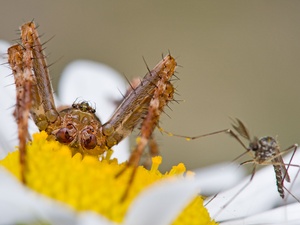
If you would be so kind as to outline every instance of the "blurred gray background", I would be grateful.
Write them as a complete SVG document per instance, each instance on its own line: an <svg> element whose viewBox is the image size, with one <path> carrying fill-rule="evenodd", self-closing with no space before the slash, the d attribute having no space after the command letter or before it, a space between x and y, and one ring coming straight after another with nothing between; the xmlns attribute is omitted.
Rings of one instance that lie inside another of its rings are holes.
<svg viewBox="0 0 300 225"><path fill-rule="evenodd" d="M18 37L16 30L23 23L33 19L40 25L39 30L44 41L56 36L46 44L49 63L56 62L51 68L51 74L55 90L60 74L68 63L76 59L89 59L107 64L130 78L144 75L147 71L142 58L144 56L151 69L161 58L161 54L171 52L181 66L177 71L180 79L175 85L179 94L176 99L185 101L169 105L173 110L165 110L171 118L165 115L161 118L161 126L170 132L186 135L197 135L229 128L231 123L230 118L239 118L246 123L252 134L259 136L278 136L282 149L299 141L300 94L298 88L300 80L300 1L276 0L264 1L145 1L75 1L1 1L0 14L0 38L11 42ZM188 142L183 139L162 135L157 131L156 135L163 157L162 170L170 169L172 165L183 161L190 170L226 160L231 160L243 151L240 145L233 139L223 134ZM134 136L130 145L134 147Z"/></svg>

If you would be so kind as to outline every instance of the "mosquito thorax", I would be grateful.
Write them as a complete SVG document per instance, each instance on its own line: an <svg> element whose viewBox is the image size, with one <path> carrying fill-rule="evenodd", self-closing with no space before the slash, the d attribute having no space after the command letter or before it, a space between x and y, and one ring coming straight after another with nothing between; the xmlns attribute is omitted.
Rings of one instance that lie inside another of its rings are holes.
<svg viewBox="0 0 300 225"><path fill-rule="evenodd" d="M255 142L250 143L250 149L254 151L255 153L255 158L260 162L262 162L271 158L275 156L276 154L276 149L280 148L279 147L277 142L274 138L269 136L266 136L261 138Z"/></svg>

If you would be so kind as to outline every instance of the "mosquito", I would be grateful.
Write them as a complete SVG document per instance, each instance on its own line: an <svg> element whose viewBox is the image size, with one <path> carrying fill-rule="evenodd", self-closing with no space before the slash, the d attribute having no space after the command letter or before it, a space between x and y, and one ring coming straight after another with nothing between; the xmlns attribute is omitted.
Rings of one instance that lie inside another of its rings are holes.
<svg viewBox="0 0 300 225"><path fill-rule="evenodd" d="M276 182L277 190L281 198L284 199L285 197L285 190L297 200L300 204L300 200L289 191L284 185L284 181L290 183L291 181L288 171L291 166L295 167L299 167L299 165L292 164L292 160L298 148L298 144L294 144L285 149L281 151L278 143L276 139L270 136L266 136L259 138L255 136L251 138L249 131L241 120L235 118L232 125L233 129L226 129L202 135L192 137L188 136L173 134L160 128L160 131L164 132L171 136L175 136L184 138L187 140L193 140L205 137L222 133L227 133L237 141L246 151L233 160L233 162L245 155L250 155L251 159L243 162L239 165L253 164L252 172L249 181L226 203L221 208L221 210L226 208L251 182L253 179L258 166L262 165L263 166L272 165L274 169ZM284 163L282 155L291 151L292 151L292 155L288 163ZM246 146L243 142L240 137L241 137L247 140L249 144ZM218 194L216 194L209 200L207 204L215 198L216 198ZM215 216L216 216L221 212L219 211Z"/></svg>

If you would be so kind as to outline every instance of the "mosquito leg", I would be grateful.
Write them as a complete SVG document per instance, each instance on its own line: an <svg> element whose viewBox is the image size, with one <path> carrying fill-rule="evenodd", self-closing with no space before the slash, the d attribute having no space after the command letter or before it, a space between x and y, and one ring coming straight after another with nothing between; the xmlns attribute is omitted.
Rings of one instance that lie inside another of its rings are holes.
<svg viewBox="0 0 300 225"><path fill-rule="evenodd" d="M282 159L282 158L281 156L282 167L284 171L284 173L283 180L287 180L285 181L290 182L290 178L288 174L288 171L292 161L297 150L298 146L298 144L295 144L293 145L282 151L281 150L281 154L283 154L291 150L292 149L294 149L291 157L290 158L289 162L286 168L285 167L284 163Z"/></svg>
<svg viewBox="0 0 300 225"><path fill-rule="evenodd" d="M167 135L172 136L183 138L184 138L188 141L210 136L223 133L227 133L228 134L236 140L236 141L247 151L237 157L233 160L231 161L235 161L246 154L249 153L250 150L248 149L238 136L238 135L234 133L231 129L226 129L209 133L201 135L193 136L188 136L176 134L174 134L165 130L161 127L158 127L158 128L162 133L166 133Z"/></svg>
<svg viewBox="0 0 300 225"><path fill-rule="evenodd" d="M242 193L242 192L251 182L252 181L256 171L256 164L254 164L251 176L249 181L234 195L227 203L223 205L219 211L213 216L216 217L222 212L223 208L224 209L231 203L235 200L238 195ZM213 196L214 199L217 196Z"/></svg>
<svg viewBox="0 0 300 225"><path fill-rule="evenodd" d="M293 152L287 165L287 167L285 167L285 164L281 165L282 169L283 169L284 173L281 186L283 188L295 199L296 199L296 201L300 203L300 201L296 196L292 194L290 190L292 189L294 182L292 184L289 191L284 185L284 180L287 180L285 181L290 182L290 178L288 172L290 166L296 166L300 167L299 165L295 165L291 164L297 150L298 146L298 144L295 144L282 151L280 152L283 153L290 151L292 148L293 150ZM299 168L294 179L294 181L295 181L299 173L300 169L300 168ZM282 159L282 156L281 159L282 163L284 163Z"/></svg>
<svg viewBox="0 0 300 225"><path fill-rule="evenodd" d="M300 203L300 199L293 194L291 192L292 189L295 181L296 181L300 171L300 166L298 165L289 164L289 166L295 166L299 167L299 168L295 176L294 177L294 182L291 184L290 189L290 190L286 188L284 185L283 187L296 201ZM295 154L291 155L294 156L294 155Z"/></svg>
<svg viewBox="0 0 300 225"><path fill-rule="evenodd" d="M294 145L290 147L281 152L280 153L279 149L275 152L277 153L271 161L272 164L273 162L274 172L275 172L277 189L282 199L284 199L285 196L284 191L284 180L287 180L285 181L290 182L290 178L288 172L290 165L296 150L297 146ZM286 169L283 159L281 155L294 148L294 150L291 157L287 167Z"/></svg>

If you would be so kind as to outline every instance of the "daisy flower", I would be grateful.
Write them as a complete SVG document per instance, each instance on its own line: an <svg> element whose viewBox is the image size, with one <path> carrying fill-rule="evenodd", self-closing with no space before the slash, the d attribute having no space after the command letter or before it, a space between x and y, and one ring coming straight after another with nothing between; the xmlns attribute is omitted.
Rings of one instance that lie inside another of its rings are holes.
<svg viewBox="0 0 300 225"><path fill-rule="evenodd" d="M28 165L30 172L28 179L28 186L24 187L19 181L18 152L14 150L18 143L16 132L17 128L12 114L15 100L15 90L12 75L0 80L0 121L4 126L0 127L0 178L1 182L0 189L0 224L110 224L126 224L130 225L141 224L162 224L216 224L216 221L228 221L220 224L290 224L300 220L299 209L300 203L288 204L296 199L289 197L287 202L283 202L276 191L273 168L269 166L257 173L252 181L225 209L221 209L249 180L240 181L244 173L243 168L236 165L227 163L187 173L184 164L175 165L170 171L163 174L159 171L160 157L153 158L153 164L150 170L139 167L128 197L124 202L120 202L120 198L128 182L130 170L126 171L120 178L115 179L116 172L122 169L129 155L129 145L127 139L114 148L114 154L109 153L100 160L90 157L83 158L78 154L72 157L69 148L56 142L46 140L47 134L43 132L38 133L33 122L30 127L34 139L27 144L28 154ZM68 65L62 75L58 92L59 96L56 100L58 105L72 104L74 100L87 100L96 107L100 113L99 118L105 122L113 112L116 103L122 96L119 92L125 92L126 83L117 72L105 65L85 60L79 60ZM0 71L1 75L9 75L12 71L2 63L6 62L5 53L10 44L0 41L1 66ZM203 206L203 200L199 193L212 194L228 188L239 182L237 186L227 191L219 193L217 197L207 204L208 211ZM290 177L296 176L297 168L289 168ZM299 197L295 191L300 184L295 182L291 192ZM281 207L272 209L281 203L285 204ZM294 161L300 158L296 156Z"/></svg>
<svg viewBox="0 0 300 225"><path fill-rule="evenodd" d="M114 152L110 151L100 159L79 154L72 156L70 148L55 141L48 141L46 132L37 132L34 125L30 128L33 138L27 145L27 164L28 170L26 187L19 182L20 178L19 156L14 146L18 144L15 121L12 115L15 98L15 91L13 77L8 75L5 82L1 84L1 95L4 101L0 108L7 118L2 118L3 127L0 134L4 133L0 140L1 157L0 166L0 209L1 213L0 224L34 223L51 224L150 224L216 224L209 216L208 212L203 206L203 200L199 193L200 185L193 177L190 172L186 172L185 166L181 163L175 166L169 171L163 174L159 170L159 166L162 161L161 157L155 157L150 170L139 167L127 198L122 203L121 198L127 186L131 173L129 168L117 180L115 175L125 167L124 161L128 159L129 154L128 140L117 146ZM106 121L115 108L115 102L123 98L119 91L124 93L126 84L117 72L105 65L89 61L80 60L70 64L64 71L59 89L59 104L71 103L75 100L88 100L101 112L99 116L102 121ZM1 57L1 74L12 74L6 64L5 53L10 44L0 41Z"/></svg>

